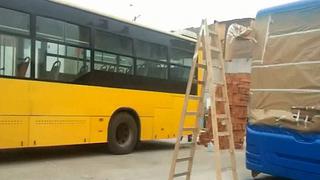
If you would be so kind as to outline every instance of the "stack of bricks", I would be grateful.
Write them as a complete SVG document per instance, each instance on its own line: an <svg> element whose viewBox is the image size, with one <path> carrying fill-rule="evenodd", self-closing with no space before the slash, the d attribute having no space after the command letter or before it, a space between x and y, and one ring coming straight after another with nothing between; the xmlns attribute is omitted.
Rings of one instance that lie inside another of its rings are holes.
<svg viewBox="0 0 320 180"><path fill-rule="evenodd" d="M236 149L241 149L243 148L245 133L245 129L247 121L248 111L248 106L250 86L250 74L243 73L245 74L237 73L239 74L227 74L226 76L227 80L228 94L230 106L231 118L233 126L233 132L235 143ZM206 145L213 139L212 132L212 127L211 125L210 112L208 118L206 118L206 131L201 133L199 140L199 144ZM227 149L229 146L228 137L220 137L220 145L221 149ZM217 113L221 114L225 113L224 112L222 104L216 104L217 109ZM219 131L225 131L225 124L218 124ZM217 95L218 97L220 92L219 91Z"/></svg>

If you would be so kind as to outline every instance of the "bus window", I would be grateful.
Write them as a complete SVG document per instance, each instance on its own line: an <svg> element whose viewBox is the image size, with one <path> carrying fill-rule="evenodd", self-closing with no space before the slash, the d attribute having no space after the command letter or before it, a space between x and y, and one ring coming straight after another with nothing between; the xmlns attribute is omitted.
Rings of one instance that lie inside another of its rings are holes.
<svg viewBox="0 0 320 180"><path fill-rule="evenodd" d="M30 26L30 16L27 14L11 10L2 8L0 8L0 30L13 33L16 33L28 35L30 31L29 32Z"/></svg>
<svg viewBox="0 0 320 180"><path fill-rule="evenodd" d="M36 46L36 78L40 79L49 80L54 80L67 82L71 82L80 76L90 71L90 57L87 57L89 51L82 48L80 48L53 43L43 42L37 41ZM59 66L56 65L59 64Z"/></svg>
<svg viewBox="0 0 320 180"><path fill-rule="evenodd" d="M191 65L192 65L192 61L193 53L183 50L175 48L171 48L171 56L170 61L171 65L170 66L170 79L174 80L183 81L187 81L188 79L189 74Z"/></svg>
<svg viewBox="0 0 320 180"><path fill-rule="evenodd" d="M137 61L136 74L140 76L145 76L154 78L167 79L168 75L167 77L168 72L168 68L167 64L164 64L159 62L149 61L138 59Z"/></svg>
<svg viewBox="0 0 320 180"><path fill-rule="evenodd" d="M148 59L157 60L165 62L167 62L168 58L168 52L167 47L160 45L143 41L139 40L136 40L135 43L135 50L136 56L141 58Z"/></svg>
<svg viewBox="0 0 320 180"><path fill-rule="evenodd" d="M89 44L89 35L90 37L89 29L80 26L67 23L58 20L47 18L41 17L37 17L37 37L39 37L51 40L60 41L72 44L83 46L88 46Z"/></svg>
<svg viewBox="0 0 320 180"><path fill-rule="evenodd" d="M174 80L183 81L187 81L189 77L190 69L190 67L187 67L175 65L170 65L170 79Z"/></svg>
<svg viewBox="0 0 320 180"><path fill-rule="evenodd" d="M94 54L94 62L95 60L94 69L96 70L112 72L116 72L117 62L117 55L116 55L109 53L102 52L98 51L95 51Z"/></svg>
<svg viewBox="0 0 320 180"><path fill-rule="evenodd" d="M75 25L66 23L65 26L65 40L66 42L78 45L87 46L89 45L90 34L89 29Z"/></svg>
<svg viewBox="0 0 320 180"><path fill-rule="evenodd" d="M72 82L82 75L90 71L90 57L87 57L90 51L82 48L74 47L55 43L43 42L37 41L36 46L36 78L40 79L49 80L53 80L67 82Z"/></svg>
<svg viewBox="0 0 320 180"><path fill-rule="evenodd" d="M42 37L48 39L63 41L64 39L64 24L63 22L52 19L41 17L37 17L37 28L36 26L37 32L37 37Z"/></svg>
<svg viewBox="0 0 320 180"><path fill-rule="evenodd" d="M133 52L133 44L131 39L114 34L109 33L101 31L96 31L95 44L96 49L113 53L115 53L123 55L127 55L132 56Z"/></svg>
<svg viewBox="0 0 320 180"><path fill-rule="evenodd" d="M192 65L192 61L193 53L186 51L174 48L172 48L171 51L171 57L170 62L173 64L178 64L186 66L190 66Z"/></svg>
<svg viewBox="0 0 320 180"><path fill-rule="evenodd" d="M128 74L132 75L133 73L133 69L134 65L133 65L134 63L133 58L129 57L121 56L119 58L119 63L118 72L124 74Z"/></svg>
<svg viewBox="0 0 320 180"><path fill-rule="evenodd" d="M79 47L75 47L68 44L72 44L85 47L89 45L89 29L75 25L52 19L41 17L37 17L37 30L36 34L38 39L36 43L36 66L35 70L36 74L36 78L46 80L52 80L66 82L72 82L81 76L89 72L90 70L90 50L83 48Z"/></svg>
<svg viewBox="0 0 320 180"><path fill-rule="evenodd" d="M133 75L133 73L134 61L132 57L122 56L110 53L101 52L99 51L95 51L95 62L94 69L97 70L111 72L115 72L124 74L128 74Z"/></svg>
<svg viewBox="0 0 320 180"><path fill-rule="evenodd" d="M192 42L179 39L173 39L171 40L170 41L171 47L185 51L189 52L193 52L195 48L195 43L192 43Z"/></svg>
<svg viewBox="0 0 320 180"><path fill-rule="evenodd" d="M19 34L24 35L29 35L30 18L28 14L2 8L0 8L0 29L3 33L0 34L0 75L8 76L12 76L24 78L29 78L30 74L31 40L29 39L20 37ZM12 35L5 35L6 32L11 33L18 34L14 36Z"/></svg>
<svg viewBox="0 0 320 180"><path fill-rule="evenodd" d="M30 39L27 39L18 37L3 35L0 34L0 75L11 76L13 76L25 78L29 78L30 76L30 72L31 43Z"/></svg>

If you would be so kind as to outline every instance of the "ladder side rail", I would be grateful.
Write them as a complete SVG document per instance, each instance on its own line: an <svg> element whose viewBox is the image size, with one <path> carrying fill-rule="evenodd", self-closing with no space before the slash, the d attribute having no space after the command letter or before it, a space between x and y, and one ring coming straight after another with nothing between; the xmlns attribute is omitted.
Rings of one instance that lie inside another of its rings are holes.
<svg viewBox="0 0 320 180"><path fill-rule="evenodd" d="M204 107L205 97L204 97L207 84L207 69L203 69L202 72L202 81L206 82L205 84L201 86L200 99L197 110L198 114L196 118L196 122L195 126L196 130L193 136L192 141L195 142L197 141L198 136L200 132L200 121L199 123L200 118L204 118ZM194 159L196 148L197 147L194 147L190 152L190 157L192 157L188 164L188 172L190 172L187 177L187 180L190 180ZM202 59L202 61L207 61L204 59ZM198 58L198 62L199 64L199 60ZM203 62L202 62L203 64L205 63ZM193 145L195 146L195 144ZM198 69L199 71L199 68Z"/></svg>
<svg viewBox="0 0 320 180"><path fill-rule="evenodd" d="M224 84L222 88L223 98L225 98L224 108L226 116L227 116L227 129L229 133L229 149L231 157L231 164L233 179L236 180L238 179L236 163L235 150L234 139L233 132L233 128L231 116L229 100L227 87L227 83L225 71L225 64L224 59L222 53L219 53L219 58L221 65L221 70L223 74L223 80ZM218 38L216 39L217 43L216 43L220 48L222 47L221 44L220 40Z"/></svg>
<svg viewBox="0 0 320 180"><path fill-rule="evenodd" d="M189 97L191 90L193 82L193 78L195 73L196 63L198 56L198 54L197 49L198 49L200 45L199 40L198 40L196 45L195 52L194 57L193 55L193 60L188 80L187 87L184 100L183 107L181 114L180 120L178 133L176 139L175 147L171 165L169 177L169 180L172 180L174 177L175 172L176 168L176 161L178 157L178 153L180 148L180 138L182 137L183 133L184 124L187 110L188 106Z"/></svg>
<svg viewBox="0 0 320 180"><path fill-rule="evenodd" d="M216 106L215 102L216 97L215 96L216 92L215 91L216 87L213 83L213 61L212 63L213 58L211 52L210 44L209 43L211 42L210 39L208 26L206 21L204 21L205 27L205 35L204 39L205 43L205 54L207 62L208 72L208 82L209 94L211 102L211 109L210 107L211 117L212 126L214 141L214 151L215 149L214 156L215 160L216 164L215 163L216 174L217 180L221 180L222 179L221 170L222 170L221 165L221 158L220 145L219 141L217 121L216 110Z"/></svg>

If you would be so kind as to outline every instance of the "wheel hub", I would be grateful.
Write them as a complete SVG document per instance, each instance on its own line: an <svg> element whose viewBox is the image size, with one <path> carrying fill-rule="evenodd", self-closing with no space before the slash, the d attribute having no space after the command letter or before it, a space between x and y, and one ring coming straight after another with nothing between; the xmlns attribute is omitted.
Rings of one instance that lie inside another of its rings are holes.
<svg viewBox="0 0 320 180"><path fill-rule="evenodd" d="M125 144L127 141L128 143L128 141L130 137L130 130L127 124L126 123L122 123L117 127L116 134L116 138L117 142L121 145Z"/></svg>

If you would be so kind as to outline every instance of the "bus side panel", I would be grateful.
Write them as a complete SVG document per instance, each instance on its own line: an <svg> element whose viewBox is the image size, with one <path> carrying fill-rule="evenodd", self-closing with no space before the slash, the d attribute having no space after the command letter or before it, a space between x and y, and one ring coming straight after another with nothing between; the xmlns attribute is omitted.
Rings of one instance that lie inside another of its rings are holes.
<svg viewBox="0 0 320 180"><path fill-rule="evenodd" d="M162 109L159 108L155 109L155 118L154 135L154 139L164 139L168 138L173 137L172 126L172 117L170 116L172 113L172 109Z"/></svg>
<svg viewBox="0 0 320 180"><path fill-rule="evenodd" d="M104 117L94 117L90 118L90 120L91 125L90 128L90 142L95 143L102 143L107 142L107 128L109 121L110 117L102 118Z"/></svg>
<svg viewBox="0 0 320 180"><path fill-rule="evenodd" d="M156 127L162 133L161 138L170 138L176 136L183 102L183 95L174 95L166 93L99 87L75 85L59 83L32 81L27 80L7 79L0 78L0 83L7 84L1 88L1 92L6 95L0 100L0 116L26 116L28 119L22 121L30 127L29 132L18 130L23 135L16 137L19 139L24 138L23 146L44 146L87 143L96 143L105 142L107 138L107 130L110 117L116 110L123 107L135 110L139 116L141 123L141 140L159 139L154 136ZM21 147L21 145L14 141L10 146L12 148ZM5 138L5 131L0 131L0 136ZM9 128L3 128L7 131L16 131ZM159 112L155 115L157 109L165 112ZM103 122L100 122L100 118L103 118ZM1 144L0 148L4 148Z"/></svg>
<svg viewBox="0 0 320 180"><path fill-rule="evenodd" d="M154 123L154 117L140 117L141 131L141 140L152 140L153 138L154 126L155 128Z"/></svg>
<svg viewBox="0 0 320 180"><path fill-rule="evenodd" d="M1 96L0 101L0 149L8 148L23 147L28 146L28 129L29 125L28 123L30 111L30 99L28 95L30 91L29 84L25 81L19 81L10 79L0 78L0 85L1 83L0 92Z"/></svg>
<svg viewBox="0 0 320 180"><path fill-rule="evenodd" d="M172 97L167 94L161 96L163 93L132 90L111 88L88 86L73 85L60 83L38 82L30 82L32 89L32 114L35 115L58 116L80 116L78 117L95 116L98 118L105 118L104 123L100 123L98 119L93 119L91 123L91 142L94 143L106 142L107 136L107 131L110 118L115 111L120 108L130 108L134 110L138 113L141 125L141 140L150 140L153 136L153 126L155 105L161 107L172 105L166 100ZM73 133L71 130L69 133ZM160 95L161 98L157 97Z"/></svg>
<svg viewBox="0 0 320 180"><path fill-rule="evenodd" d="M28 146L28 142L29 124L29 117L27 116L0 116L0 149L22 147Z"/></svg>
<svg viewBox="0 0 320 180"><path fill-rule="evenodd" d="M153 116L153 111L156 103L163 103L154 98L160 95L156 92L151 92L132 90L100 87L65 84L61 83L39 82L31 81L31 89L32 115L63 116L98 116L109 117L119 108L125 107L135 110L141 116Z"/></svg>
<svg viewBox="0 0 320 180"><path fill-rule="evenodd" d="M29 95L30 91L29 84L27 81L19 80L8 79L2 78L0 76L0 85L1 83L0 92L1 97L0 100L0 116L3 115L30 115L30 99Z"/></svg>
<svg viewBox="0 0 320 180"><path fill-rule="evenodd" d="M32 104L32 115L59 116L110 116L114 110L116 102L116 95L111 91L105 88L88 86L84 86L60 83L42 82L31 81L30 86L32 90L30 95Z"/></svg>
<svg viewBox="0 0 320 180"><path fill-rule="evenodd" d="M169 95L161 95L162 98L158 98L162 93L131 90L110 88L73 85L57 83L39 82L31 82L32 92L32 114L37 115L37 114L51 116L95 116L103 118L107 118L103 123L99 123L99 120L93 119L91 123L91 142L94 143L106 142L107 136L107 130L110 116L118 109L124 107L133 109L138 113L141 125L141 140L150 140L153 136L153 124L154 116L153 112L155 105L163 107L164 105L168 106L172 104L167 103L167 99L172 97ZM73 133L71 130L69 133Z"/></svg>
<svg viewBox="0 0 320 180"><path fill-rule="evenodd" d="M30 143L29 141L30 146L43 146L60 145L77 144L81 144L90 142L90 117L76 117L68 116L70 117L62 116L34 116L30 118Z"/></svg>
<svg viewBox="0 0 320 180"><path fill-rule="evenodd" d="M170 126L171 130L174 134L175 137L178 133L179 129L179 125L181 118L182 111L184 100L184 95L174 96L174 108L173 112L170 116L171 121L168 125ZM195 116L186 116L184 127L195 127ZM197 111L198 103L195 102L197 101L190 101L188 104L187 111L190 112L195 112ZM183 131L184 135L188 135L194 133L192 132L184 132Z"/></svg>

